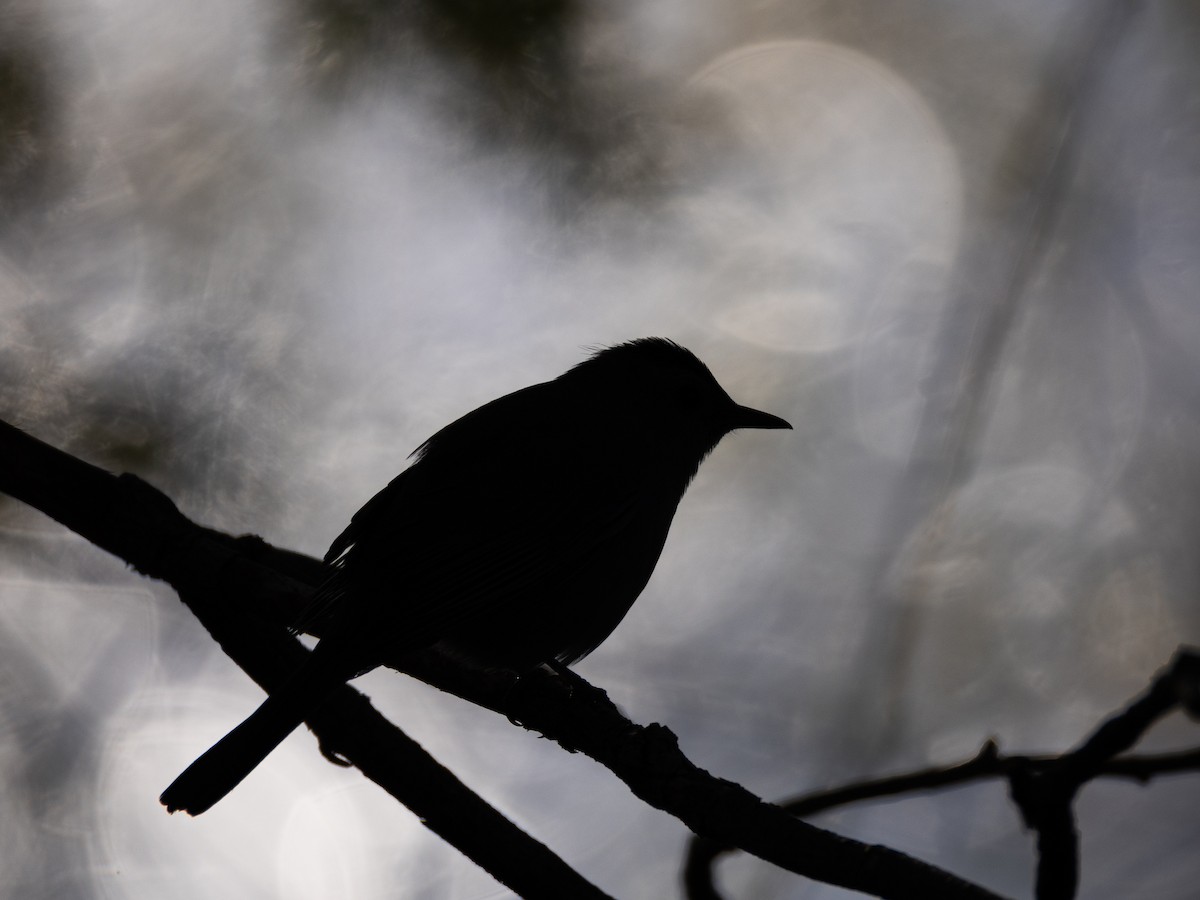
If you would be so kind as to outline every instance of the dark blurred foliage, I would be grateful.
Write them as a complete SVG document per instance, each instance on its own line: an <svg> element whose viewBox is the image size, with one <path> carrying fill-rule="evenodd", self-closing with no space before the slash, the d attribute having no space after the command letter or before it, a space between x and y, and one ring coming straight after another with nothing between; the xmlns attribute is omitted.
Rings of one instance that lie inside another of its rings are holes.
<svg viewBox="0 0 1200 900"><path fill-rule="evenodd" d="M32 207L45 203L56 156L61 159L63 150L56 146L60 98L55 96L51 84L51 71L55 62L51 43L39 34L36 17L31 14L3 20L0 24L0 213L6 223Z"/></svg>
<svg viewBox="0 0 1200 900"><path fill-rule="evenodd" d="M397 92L424 101L480 152L502 156L509 153L534 161L535 175L492 187L542 198L548 214L576 224L594 204L610 204L634 197L643 205L664 188L661 88L622 65L620 57L581 38L581 31L603 29L603 12L575 0L520 0L502 5L476 0L429 0L399 4L367 0L304 0L299 17L302 78L309 80L315 95L335 104L367 94L378 96Z"/></svg>

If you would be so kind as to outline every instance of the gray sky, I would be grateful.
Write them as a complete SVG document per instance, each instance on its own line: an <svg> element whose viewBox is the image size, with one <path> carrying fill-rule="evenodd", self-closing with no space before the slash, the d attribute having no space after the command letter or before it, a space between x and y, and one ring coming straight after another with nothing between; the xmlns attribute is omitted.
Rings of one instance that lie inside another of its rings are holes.
<svg viewBox="0 0 1200 900"><path fill-rule="evenodd" d="M1143 687L1179 644L1200 638L1196 609L1197 285L1200 226L1200 15L1185 1L1144 4L1105 38L1094 33L1104 3L892 2L566 4L515 45L430 3L361 28L331 26L326 3L27 0L0 22L0 62L18 75L0 112L0 416L101 465L146 476L200 522L317 554L436 428L497 395L557 375L596 346L655 333L694 349L738 401L788 417L796 431L734 434L706 462L686 498L652 584L611 639L579 666L637 721L668 724L697 763L769 797L972 755L989 736L1013 752L1064 751ZM295 734L227 800L199 819L167 818L155 798L187 763L258 704L257 694L174 598L17 503L0 500L0 897L504 897L503 891L365 781L323 763L309 734ZM383 671L360 681L379 706L467 782L613 895L654 899L676 893L685 829L639 803L605 771L465 704ZM1147 787L1091 785L1079 803L1085 897L1187 898L1197 879L1197 780L1180 778ZM851 837L890 844L1009 894L1029 895L1033 850L999 784L842 811L821 821ZM730 895L765 898L844 896L740 858L721 870ZM1156 748L1188 744L1187 724L1167 723L1151 739Z"/></svg>

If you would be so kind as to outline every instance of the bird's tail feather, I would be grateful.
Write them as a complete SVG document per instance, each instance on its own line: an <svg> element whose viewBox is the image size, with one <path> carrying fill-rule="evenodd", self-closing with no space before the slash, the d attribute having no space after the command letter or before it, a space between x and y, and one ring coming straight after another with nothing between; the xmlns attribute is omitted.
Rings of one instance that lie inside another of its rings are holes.
<svg viewBox="0 0 1200 900"><path fill-rule="evenodd" d="M356 673L338 665L336 654L322 653L322 645L289 681L267 697L253 713L198 758L168 786L159 799L169 812L182 810L194 816L203 813L236 787L280 743L347 678Z"/></svg>
<svg viewBox="0 0 1200 900"><path fill-rule="evenodd" d="M203 813L236 787L257 765L303 721L305 710L292 703L284 702L286 698L269 696L253 713L192 763L160 796L160 801L171 813L182 810L194 816Z"/></svg>

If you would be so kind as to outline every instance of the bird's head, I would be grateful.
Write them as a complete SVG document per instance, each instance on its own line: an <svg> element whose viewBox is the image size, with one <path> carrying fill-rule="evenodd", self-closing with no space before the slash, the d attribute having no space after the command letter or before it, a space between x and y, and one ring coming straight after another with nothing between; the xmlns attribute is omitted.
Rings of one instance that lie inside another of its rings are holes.
<svg viewBox="0 0 1200 900"><path fill-rule="evenodd" d="M695 465L729 432L741 428L790 429L790 424L776 416L736 403L720 385L706 366L691 352L668 339L642 338L602 349L561 376L561 380L570 384L592 407L589 412L626 439L635 439L649 448L678 453L694 459Z"/></svg>

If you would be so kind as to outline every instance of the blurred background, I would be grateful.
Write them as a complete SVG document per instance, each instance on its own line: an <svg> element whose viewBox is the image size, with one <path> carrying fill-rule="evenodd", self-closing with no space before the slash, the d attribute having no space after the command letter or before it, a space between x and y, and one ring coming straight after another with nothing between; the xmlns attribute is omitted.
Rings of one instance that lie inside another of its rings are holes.
<svg viewBox="0 0 1200 900"><path fill-rule="evenodd" d="M199 522L317 555L428 434L489 398L557 375L596 346L644 335L668 335L694 350L738 400L789 418L796 431L737 434L723 441L686 496L655 578L621 628L578 668L639 721L668 723L697 763L769 798L972 755L991 736L1010 752L1064 752L1141 689L1180 643L1199 640L1200 351L1200 6L1188 0L682 2L285 0L10 0L0 16L0 417L103 467L145 476ZM295 734L225 802L197 820L166 816L155 798L185 765L257 704L260 696L173 596L21 504L0 496L0 897L493 898L507 893L360 777L324 763L308 733ZM608 892L624 898L676 897L686 829L640 803L606 771L481 711L388 671L359 681L379 707L478 791ZM1190 898L1200 875L1200 782L1184 775L1147 786L1095 783L1079 799L1084 897ZM1010 895L1029 896L1034 849L1000 783L839 811L817 821L844 834L897 847ZM742 856L719 870L730 897L807 898L848 896ZM1194 725L1170 720L1150 735L1148 750L1196 744Z"/></svg>

